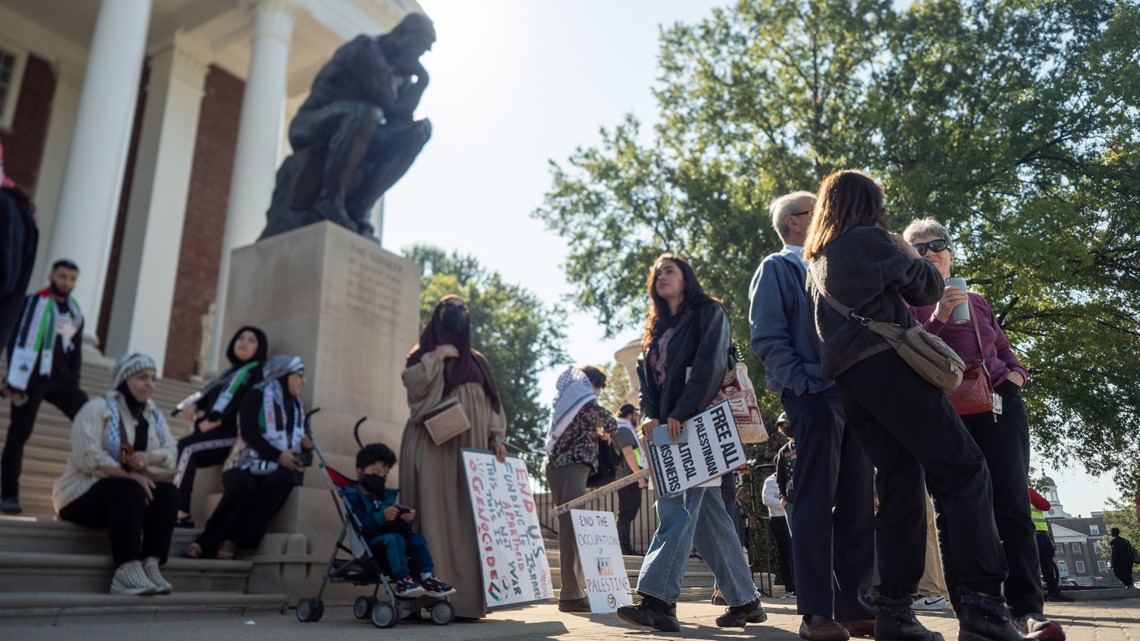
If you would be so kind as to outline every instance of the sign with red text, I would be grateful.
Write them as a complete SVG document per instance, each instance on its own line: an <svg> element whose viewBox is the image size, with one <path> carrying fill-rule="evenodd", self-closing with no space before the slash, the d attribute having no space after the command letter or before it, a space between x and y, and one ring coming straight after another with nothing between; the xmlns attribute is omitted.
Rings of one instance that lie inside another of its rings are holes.
<svg viewBox="0 0 1140 641"><path fill-rule="evenodd" d="M525 465L519 458L509 457L500 464L493 454L484 450L463 449L462 456L473 513L477 546L482 568L484 595L488 608L519 605L554 598L554 592L549 563L546 555L528 473ZM463 536L463 532L455 531L451 536Z"/></svg>
<svg viewBox="0 0 1140 641"><path fill-rule="evenodd" d="M584 581L583 587L587 593L592 613L613 613L619 606L632 604L629 582L617 534L615 515L611 512L573 509L571 513L576 543Z"/></svg>
<svg viewBox="0 0 1140 641"><path fill-rule="evenodd" d="M649 441L647 445L657 491L663 494L670 494L691 488L728 473L746 464L747 458L727 399L682 423L681 437L673 442L662 442Z"/></svg>

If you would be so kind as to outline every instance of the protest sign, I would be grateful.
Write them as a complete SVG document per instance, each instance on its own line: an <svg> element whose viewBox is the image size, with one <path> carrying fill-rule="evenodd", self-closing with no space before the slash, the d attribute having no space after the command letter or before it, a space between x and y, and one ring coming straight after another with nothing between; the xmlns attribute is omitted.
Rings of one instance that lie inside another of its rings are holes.
<svg viewBox="0 0 1140 641"><path fill-rule="evenodd" d="M484 593L488 608L518 605L552 598L554 593L549 564L544 547L529 478L525 465L519 458L509 457L500 464L493 454L483 450L463 449L462 456L474 517L477 547L482 567ZM463 532L455 532L456 536L465 536Z"/></svg>
<svg viewBox="0 0 1140 641"><path fill-rule="evenodd" d="M683 423L681 437L673 443L651 441L647 444L657 490L663 494L670 494L688 489L725 474L746 464L746 455L727 400L713 406Z"/></svg>
<svg viewBox="0 0 1140 641"><path fill-rule="evenodd" d="M579 560L592 613L613 613L619 605L632 605L630 586L618 540L614 514L610 512L572 509L571 514Z"/></svg>

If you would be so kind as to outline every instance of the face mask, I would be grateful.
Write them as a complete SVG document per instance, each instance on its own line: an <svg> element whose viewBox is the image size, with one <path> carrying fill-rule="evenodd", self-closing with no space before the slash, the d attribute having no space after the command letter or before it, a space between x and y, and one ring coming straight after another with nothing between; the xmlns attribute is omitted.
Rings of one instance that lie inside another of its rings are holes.
<svg viewBox="0 0 1140 641"><path fill-rule="evenodd" d="M469 318L467 312L457 307L451 306L442 312L440 319L442 327L452 334L459 335L467 328Z"/></svg>
<svg viewBox="0 0 1140 641"><path fill-rule="evenodd" d="M361 487L370 494L376 496L383 496L385 487L386 477L376 474L363 474L359 481Z"/></svg>

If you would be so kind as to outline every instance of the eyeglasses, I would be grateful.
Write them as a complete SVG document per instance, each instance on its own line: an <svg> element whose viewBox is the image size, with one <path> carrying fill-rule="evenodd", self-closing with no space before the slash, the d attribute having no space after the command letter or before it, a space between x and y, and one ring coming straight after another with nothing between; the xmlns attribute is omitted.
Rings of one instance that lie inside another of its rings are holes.
<svg viewBox="0 0 1140 641"><path fill-rule="evenodd" d="M805 211L789 214L786 218L802 216L811 214L813 210L807 210Z"/></svg>
<svg viewBox="0 0 1140 641"><path fill-rule="evenodd" d="M937 239L922 243L915 243L913 246L920 256L925 256L928 250L934 252L940 252L951 248L949 241L942 239Z"/></svg>

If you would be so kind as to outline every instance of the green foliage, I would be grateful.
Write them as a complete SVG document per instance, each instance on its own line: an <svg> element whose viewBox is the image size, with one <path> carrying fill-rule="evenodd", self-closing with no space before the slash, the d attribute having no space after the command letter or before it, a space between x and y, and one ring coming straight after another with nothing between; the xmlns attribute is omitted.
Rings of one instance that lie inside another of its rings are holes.
<svg viewBox="0 0 1140 641"><path fill-rule="evenodd" d="M599 405L615 415L623 404L629 402L637 406L637 399L629 400L631 385L629 376L625 368L614 360L599 366L607 375L607 383L598 400Z"/></svg>
<svg viewBox="0 0 1140 641"><path fill-rule="evenodd" d="M1073 457L1095 474L1112 471L1123 488L1140 488L1137 364L1140 360L1140 50L1140 7L1132 0L1085 0L1077 3L1042 0L917 0L901 11L888 0L742 0L695 25L677 25L662 31L658 86L659 122L648 136L632 116L601 132L598 145L577 149L565 166L552 162L552 185L535 216L568 241L567 274L579 305L594 312L609 335L641 328L646 311L645 277L654 257L667 249L689 258L707 291L725 301L737 342L748 343L748 282L760 259L781 246L764 209L774 197L799 189L813 190L823 176L838 168L863 168L880 177L887 189L891 224L901 230L912 218L934 216L955 234L959 273L993 281L976 288L987 297L1032 377L1025 393L1037 449L1056 463ZM777 399L767 393L761 403L770 412L778 411ZM762 368L748 355L754 380L762 380Z"/></svg>
<svg viewBox="0 0 1140 641"><path fill-rule="evenodd" d="M448 254L438 248L416 245L403 253L422 266L420 311L421 327L429 320L439 299L450 294L459 295L468 305L472 335L472 346L486 356L499 391L508 424L509 450L520 455L527 463L532 477L542 478L540 467L549 417L549 408L539 387L538 376L545 369L569 362L564 346L566 341L564 313L558 306L549 307L535 294L517 285L504 282L500 274L486 271L474 257L454 253Z"/></svg>
<svg viewBox="0 0 1140 641"><path fill-rule="evenodd" d="M1121 536L1131 542L1134 546L1140 544L1140 520L1136 518L1135 505L1131 496L1109 500L1109 510L1104 512L1105 523L1109 531L1114 527L1119 528ZM1111 538L1106 531L1106 535L1100 542L1101 554L1104 559L1110 559L1109 542Z"/></svg>

